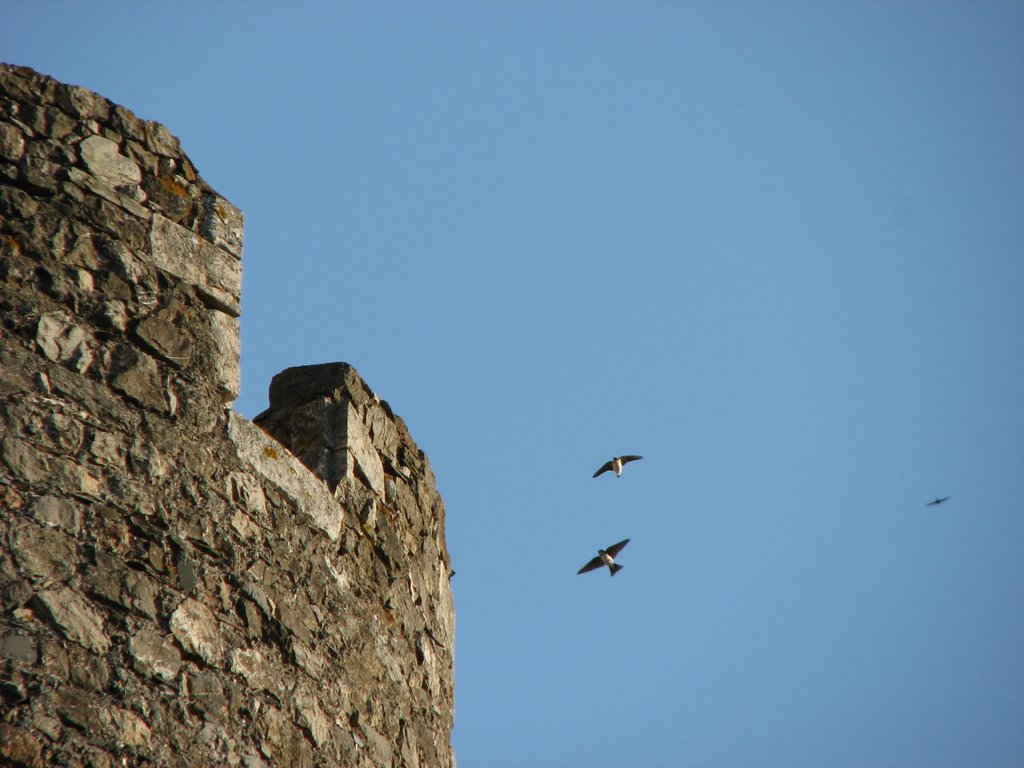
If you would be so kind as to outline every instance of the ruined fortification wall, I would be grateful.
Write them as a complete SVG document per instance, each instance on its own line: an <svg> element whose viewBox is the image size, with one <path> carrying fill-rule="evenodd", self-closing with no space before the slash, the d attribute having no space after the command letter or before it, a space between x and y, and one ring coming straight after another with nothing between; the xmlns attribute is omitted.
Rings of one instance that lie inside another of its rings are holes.
<svg viewBox="0 0 1024 768"><path fill-rule="evenodd" d="M238 393L238 324L243 216L201 179L168 130L81 88L64 85L26 69L1 65L0 70L0 691L0 763L29 766L451 766L454 620L442 506L428 462L398 417L344 363L289 369L274 379L270 408L252 424L226 408Z"/></svg>

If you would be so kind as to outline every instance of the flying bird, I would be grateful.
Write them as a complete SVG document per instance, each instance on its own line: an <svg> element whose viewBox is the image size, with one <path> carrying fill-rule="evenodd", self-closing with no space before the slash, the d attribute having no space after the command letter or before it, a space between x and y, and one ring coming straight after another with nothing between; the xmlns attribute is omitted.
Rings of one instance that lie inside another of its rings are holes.
<svg viewBox="0 0 1024 768"><path fill-rule="evenodd" d="M625 539L605 549L599 549L597 556L592 559L578 571L578 575L587 572L597 569L606 564L610 571L610 575L614 576L617 571L622 569L625 566L615 563L614 557L629 543L630 539Z"/></svg>
<svg viewBox="0 0 1024 768"><path fill-rule="evenodd" d="M945 497L941 498L937 497L925 505L929 506L934 506L939 505L948 500L951 497Z"/></svg>
<svg viewBox="0 0 1024 768"><path fill-rule="evenodd" d="M594 479L606 471L614 471L617 477L621 476L623 467L628 462L642 459L642 456L634 455L626 455L619 457L615 457L601 466L593 475Z"/></svg>

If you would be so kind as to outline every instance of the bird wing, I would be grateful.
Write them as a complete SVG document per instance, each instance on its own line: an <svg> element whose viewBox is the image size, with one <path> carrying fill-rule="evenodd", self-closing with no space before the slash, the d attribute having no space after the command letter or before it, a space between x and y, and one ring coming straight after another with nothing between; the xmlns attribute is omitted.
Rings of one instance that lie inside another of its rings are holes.
<svg viewBox="0 0 1024 768"><path fill-rule="evenodd" d="M620 457L620 461L624 464L633 461L642 459L644 457L637 455L626 455Z"/></svg>
<svg viewBox="0 0 1024 768"><path fill-rule="evenodd" d="M605 472L612 470L613 466L613 461L609 461L604 464L594 473L593 477L595 478Z"/></svg>
<svg viewBox="0 0 1024 768"><path fill-rule="evenodd" d="M605 549L605 551L613 558L629 543L630 539L625 539Z"/></svg>
<svg viewBox="0 0 1024 768"><path fill-rule="evenodd" d="M604 564L598 555L591 560L578 571L578 575L602 567Z"/></svg>

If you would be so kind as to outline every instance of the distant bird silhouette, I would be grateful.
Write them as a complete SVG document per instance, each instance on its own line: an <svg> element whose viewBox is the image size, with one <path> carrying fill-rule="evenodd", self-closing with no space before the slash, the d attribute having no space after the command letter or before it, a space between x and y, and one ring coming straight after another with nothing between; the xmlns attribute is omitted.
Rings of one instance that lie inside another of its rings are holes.
<svg viewBox="0 0 1024 768"><path fill-rule="evenodd" d="M617 476L621 476L623 467L628 462L642 459L642 456L634 455L626 455L619 457L615 457L601 466L593 475L594 479L606 471L614 471Z"/></svg>
<svg viewBox="0 0 1024 768"><path fill-rule="evenodd" d="M587 572L597 569L606 564L610 571L610 575L614 576L617 571L625 567L614 562L614 557L629 543L630 539L625 539L605 549L598 549L598 555L591 560L578 571L578 575Z"/></svg>
<svg viewBox="0 0 1024 768"><path fill-rule="evenodd" d="M941 498L937 497L925 505L929 506L934 506L939 505L948 500L951 497L945 497Z"/></svg>

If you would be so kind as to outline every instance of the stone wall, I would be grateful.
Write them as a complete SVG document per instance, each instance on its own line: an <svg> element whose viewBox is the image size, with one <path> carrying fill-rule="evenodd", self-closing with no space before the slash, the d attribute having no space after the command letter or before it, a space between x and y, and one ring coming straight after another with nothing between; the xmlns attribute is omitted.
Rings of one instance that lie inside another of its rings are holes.
<svg viewBox="0 0 1024 768"><path fill-rule="evenodd" d="M343 363L291 369L274 378L269 409L252 423L227 408L238 392L238 329L242 215L203 181L168 131L82 88L61 84L25 68L0 65L0 715L0 764L31 766L450 766L452 754L454 620L442 506L428 462L396 415Z"/></svg>

